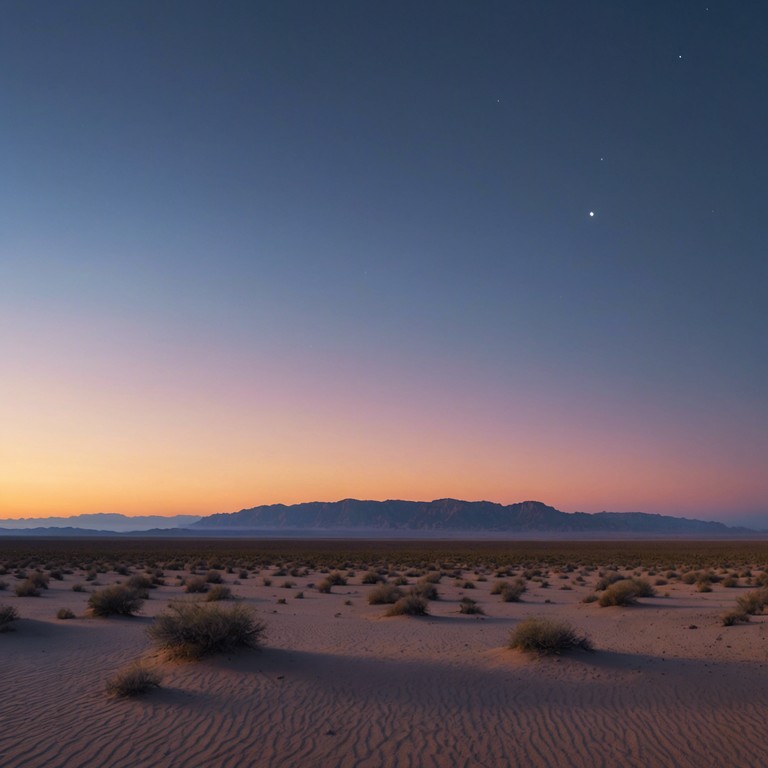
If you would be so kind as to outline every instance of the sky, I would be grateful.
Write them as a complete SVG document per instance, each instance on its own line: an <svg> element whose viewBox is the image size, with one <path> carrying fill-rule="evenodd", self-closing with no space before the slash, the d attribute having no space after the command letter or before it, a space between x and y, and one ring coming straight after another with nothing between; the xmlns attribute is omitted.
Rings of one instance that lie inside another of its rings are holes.
<svg viewBox="0 0 768 768"><path fill-rule="evenodd" d="M737 522L768 515L768 142L768 5L761 0L420 2L274 0L269 2L3 0L0 17L0 518L115 511L127 514L210 514L268 503L357 498L540 500L566 511L640 511Z"/></svg>

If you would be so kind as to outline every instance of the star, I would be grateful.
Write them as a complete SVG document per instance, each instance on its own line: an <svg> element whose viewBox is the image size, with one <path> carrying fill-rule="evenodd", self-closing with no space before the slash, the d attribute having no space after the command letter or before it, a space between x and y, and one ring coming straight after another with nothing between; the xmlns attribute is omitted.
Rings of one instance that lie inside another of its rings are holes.
<svg viewBox="0 0 768 768"><path fill-rule="evenodd" d="M594 211L590 211L589 213L589 217L591 217L591 218L595 216L595 215Z"/></svg>

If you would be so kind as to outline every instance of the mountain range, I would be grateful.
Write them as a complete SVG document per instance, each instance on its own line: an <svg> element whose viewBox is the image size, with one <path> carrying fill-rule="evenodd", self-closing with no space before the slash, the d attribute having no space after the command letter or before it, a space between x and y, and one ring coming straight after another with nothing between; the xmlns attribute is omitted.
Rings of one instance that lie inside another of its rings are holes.
<svg viewBox="0 0 768 768"><path fill-rule="evenodd" d="M366 532L376 535L416 536L473 534L485 537L495 534L516 535L544 534L549 535L638 535L739 536L754 533L751 529L727 526L723 523L637 512L566 513L538 501L527 501L506 505L485 501L465 501L454 499L427 501L388 500L384 501L346 499L335 502L312 502L289 505L278 504L266 505L203 517L186 515L170 517L152 516L132 517L111 513L80 515L63 518L30 518L1 521L0 535L87 536L111 535L198 536L299 535L312 535L347 532L358 536Z"/></svg>

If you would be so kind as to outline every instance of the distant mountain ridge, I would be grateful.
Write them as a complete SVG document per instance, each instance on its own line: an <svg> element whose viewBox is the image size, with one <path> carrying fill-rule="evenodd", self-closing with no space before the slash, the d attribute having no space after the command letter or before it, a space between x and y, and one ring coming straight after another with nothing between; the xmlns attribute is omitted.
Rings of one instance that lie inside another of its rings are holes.
<svg viewBox="0 0 768 768"><path fill-rule="evenodd" d="M304 530L349 529L361 528L386 531L451 531L558 532L708 534L748 533L750 529L729 527L722 523L644 513L565 513L538 501L526 501L508 505L485 501L465 501L447 498L426 502L395 500L379 501L348 499L335 502L311 502L292 505L277 504L260 506L235 512L210 515L189 526L191 530L300 529Z"/></svg>
<svg viewBox="0 0 768 768"><path fill-rule="evenodd" d="M387 500L383 501L349 499L333 502L310 502L291 505L278 504L266 505L203 517L189 515L132 517L115 513L86 514L60 518L31 518L0 521L0 536L83 537L133 536L152 537L297 537L391 536L396 538L442 536L450 538L475 535L482 539L502 534L509 537L554 536L599 537L652 536L750 536L757 532L749 528L728 526L723 523L637 512L566 513L539 501L526 501L507 505L486 501L468 501L446 498L432 501Z"/></svg>
<svg viewBox="0 0 768 768"><path fill-rule="evenodd" d="M92 513L61 517L49 517L0 519L0 530L25 530L38 528L53 529L74 529L96 531L109 531L116 532L139 531L155 528L177 528L190 525L200 520L201 515L178 515L167 517L157 515L129 516L118 513Z"/></svg>

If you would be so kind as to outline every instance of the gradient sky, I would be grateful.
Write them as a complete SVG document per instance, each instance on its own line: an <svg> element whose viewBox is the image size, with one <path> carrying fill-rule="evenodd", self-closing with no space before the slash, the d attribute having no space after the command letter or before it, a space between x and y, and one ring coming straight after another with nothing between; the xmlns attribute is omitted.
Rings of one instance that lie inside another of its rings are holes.
<svg viewBox="0 0 768 768"><path fill-rule="evenodd" d="M2 1L0 11L0 518L107 511L131 514L214 513L263 503L366 498L542 500L566 511L635 510L735 521L768 511L768 55L768 4L760 0L449 2L200 2Z"/></svg>

